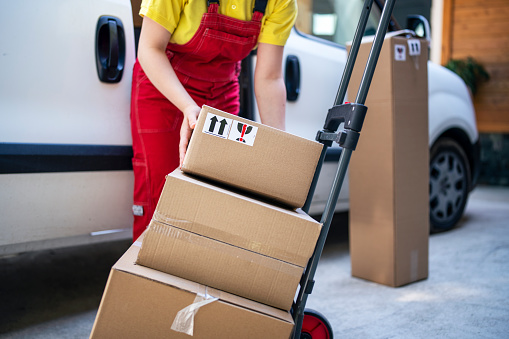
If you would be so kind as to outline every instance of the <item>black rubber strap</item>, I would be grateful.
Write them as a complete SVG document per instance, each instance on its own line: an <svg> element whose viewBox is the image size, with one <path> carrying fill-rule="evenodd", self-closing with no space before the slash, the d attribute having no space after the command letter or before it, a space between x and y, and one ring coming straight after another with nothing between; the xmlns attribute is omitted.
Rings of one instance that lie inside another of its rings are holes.
<svg viewBox="0 0 509 339"><path fill-rule="evenodd" d="M268 0L255 0L255 4L254 6L253 13L255 12L259 12L263 14L265 14L265 10L268 2Z"/></svg>

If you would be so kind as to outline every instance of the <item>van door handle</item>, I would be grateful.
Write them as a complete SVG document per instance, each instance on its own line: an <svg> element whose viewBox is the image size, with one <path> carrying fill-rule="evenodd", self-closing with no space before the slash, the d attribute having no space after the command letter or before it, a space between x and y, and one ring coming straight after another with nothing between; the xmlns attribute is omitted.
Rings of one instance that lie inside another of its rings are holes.
<svg viewBox="0 0 509 339"><path fill-rule="evenodd" d="M300 92L300 65L298 57L294 55L288 55L286 59L285 72L285 83L287 95L287 100L292 102L297 100Z"/></svg>
<svg viewBox="0 0 509 339"><path fill-rule="evenodd" d="M98 21L96 31L96 65L99 79L103 82L110 83L117 83L121 80L125 62L125 38L123 26L120 19L110 16L101 16Z"/></svg>

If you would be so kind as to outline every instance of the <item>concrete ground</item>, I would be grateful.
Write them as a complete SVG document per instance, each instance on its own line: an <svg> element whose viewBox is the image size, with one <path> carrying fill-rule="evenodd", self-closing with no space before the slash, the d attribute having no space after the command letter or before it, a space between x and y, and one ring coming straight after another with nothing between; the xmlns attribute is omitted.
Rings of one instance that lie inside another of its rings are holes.
<svg viewBox="0 0 509 339"><path fill-rule="evenodd" d="M338 338L509 338L509 189L497 187L479 187L473 193L467 206L465 216L459 225L452 231L431 235L429 245L429 279L398 288L393 288L350 277L350 260L347 242L334 243L326 248L319 264L314 292L308 300L307 306L318 310L328 318Z"/></svg>
<svg viewBox="0 0 509 339"><path fill-rule="evenodd" d="M509 338L509 188L482 186L472 193L463 219L455 230L430 236L429 267L429 279L398 288L393 288L351 277L346 225L347 213L336 217L317 272L315 290L308 300L307 306L317 310L328 318L334 330L334 337L340 338ZM0 259L0 338L87 338L90 333L110 268L128 247L130 242L113 243L29 253Z"/></svg>

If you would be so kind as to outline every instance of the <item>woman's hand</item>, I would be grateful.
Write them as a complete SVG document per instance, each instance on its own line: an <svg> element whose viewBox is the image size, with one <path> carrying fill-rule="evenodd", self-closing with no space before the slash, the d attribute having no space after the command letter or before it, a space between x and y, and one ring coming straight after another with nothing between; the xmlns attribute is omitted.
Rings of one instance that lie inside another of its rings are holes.
<svg viewBox="0 0 509 339"><path fill-rule="evenodd" d="M179 151L180 167L182 167L185 156L190 139L193 131L196 125L196 122L201 109L198 105L189 106L183 111L184 117L181 127L180 134Z"/></svg>

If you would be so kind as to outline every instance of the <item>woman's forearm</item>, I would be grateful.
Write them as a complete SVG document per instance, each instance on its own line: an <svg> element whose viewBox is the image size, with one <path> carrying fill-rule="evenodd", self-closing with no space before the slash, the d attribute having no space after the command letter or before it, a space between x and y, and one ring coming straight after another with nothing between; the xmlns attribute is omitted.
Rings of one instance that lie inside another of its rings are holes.
<svg viewBox="0 0 509 339"><path fill-rule="evenodd" d="M190 106L196 106L197 105L181 84L168 59L165 51L171 34L161 26L145 16L143 23L142 31L140 37L138 52L138 59L145 73L156 88L169 100L184 113Z"/></svg>
<svg viewBox="0 0 509 339"><path fill-rule="evenodd" d="M257 63L255 71L255 91L261 123L283 130L285 129L286 93L282 72L282 63L283 47L266 44L261 44L258 46Z"/></svg>

